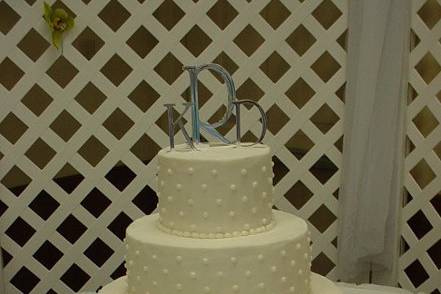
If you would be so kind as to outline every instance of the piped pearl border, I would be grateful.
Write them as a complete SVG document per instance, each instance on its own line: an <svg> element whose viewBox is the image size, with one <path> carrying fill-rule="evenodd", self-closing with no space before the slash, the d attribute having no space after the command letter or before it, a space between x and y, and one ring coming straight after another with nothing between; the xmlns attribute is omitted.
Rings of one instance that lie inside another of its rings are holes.
<svg viewBox="0 0 441 294"><path fill-rule="evenodd" d="M275 221L276 220L272 219L270 224L266 225L256 228L246 230L230 232L222 233L200 233L196 232L180 231L175 229L171 229L165 226L158 221L157 222L157 227L162 231L166 233L176 235L182 237L192 238L197 239L217 239L232 238L236 237L243 236L253 235L265 232L271 230L275 225Z"/></svg>

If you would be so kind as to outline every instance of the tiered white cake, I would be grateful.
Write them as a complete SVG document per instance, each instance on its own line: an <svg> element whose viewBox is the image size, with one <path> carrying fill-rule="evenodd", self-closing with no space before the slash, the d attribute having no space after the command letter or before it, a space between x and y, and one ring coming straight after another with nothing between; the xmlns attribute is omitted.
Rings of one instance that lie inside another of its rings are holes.
<svg viewBox="0 0 441 294"><path fill-rule="evenodd" d="M305 221L290 214L272 210L273 178L270 147L259 144L251 147L231 145L217 146L199 145L196 151L183 144L172 150L164 149L159 152L158 178L159 213L138 219L128 227L126 240L127 252L127 275L103 288L100 293L161 294L181 293L186 294L212 293L219 294L239 293L244 294L258 293L277 294L289 293L308 294L329 294L340 293L331 282L310 272L311 262L311 252L309 232Z"/></svg>

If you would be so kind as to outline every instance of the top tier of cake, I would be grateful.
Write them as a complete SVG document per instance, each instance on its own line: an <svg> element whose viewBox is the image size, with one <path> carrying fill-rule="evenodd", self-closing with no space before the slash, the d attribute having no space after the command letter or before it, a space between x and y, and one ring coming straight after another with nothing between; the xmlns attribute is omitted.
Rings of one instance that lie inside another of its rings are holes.
<svg viewBox="0 0 441 294"><path fill-rule="evenodd" d="M192 150L185 145L178 145L173 151L167 148L160 151L158 155L158 187L160 222L160 228L167 232L187 237L202 238L221 238L258 233L270 229L272 225L272 198L273 190L272 181L273 175L270 147L260 144L249 147L241 145L213 146L202 144L197 146L197 150Z"/></svg>

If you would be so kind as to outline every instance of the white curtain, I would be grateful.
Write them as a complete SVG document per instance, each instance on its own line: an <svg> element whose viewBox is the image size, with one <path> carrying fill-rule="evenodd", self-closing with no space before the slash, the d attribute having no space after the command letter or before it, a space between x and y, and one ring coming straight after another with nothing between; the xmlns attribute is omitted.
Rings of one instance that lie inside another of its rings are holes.
<svg viewBox="0 0 441 294"><path fill-rule="evenodd" d="M342 281L355 282L362 277L367 277L371 269L374 275L392 272L389 278L390 283L395 280L396 264L399 242L398 230L399 210L402 194L402 168L404 157L404 114L405 110L408 69L410 22L410 0L349 0L348 58L343 161L339 233L338 242L338 274Z"/></svg>

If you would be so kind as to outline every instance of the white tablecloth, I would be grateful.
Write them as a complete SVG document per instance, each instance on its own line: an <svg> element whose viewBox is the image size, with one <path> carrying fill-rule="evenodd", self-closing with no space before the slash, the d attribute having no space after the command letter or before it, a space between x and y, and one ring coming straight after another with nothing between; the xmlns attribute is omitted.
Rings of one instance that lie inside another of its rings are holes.
<svg viewBox="0 0 441 294"><path fill-rule="evenodd" d="M343 294L412 294L411 292L401 289L381 286L369 284L361 285L358 286L349 284L339 283L338 282L338 286L343 290ZM82 292L78 294L95 294L95 292Z"/></svg>
<svg viewBox="0 0 441 294"><path fill-rule="evenodd" d="M338 286L343 290L343 294L412 294L411 292L402 289L389 287L381 286L370 284L365 284L357 286L355 285L340 283L338 283Z"/></svg>

